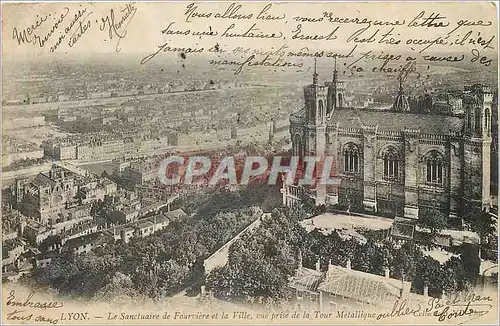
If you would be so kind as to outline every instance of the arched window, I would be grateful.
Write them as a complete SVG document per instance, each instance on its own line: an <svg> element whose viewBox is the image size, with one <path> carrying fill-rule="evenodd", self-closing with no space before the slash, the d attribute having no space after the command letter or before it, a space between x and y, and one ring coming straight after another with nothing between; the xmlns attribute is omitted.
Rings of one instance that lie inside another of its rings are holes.
<svg viewBox="0 0 500 326"><path fill-rule="evenodd" d="M393 147L389 147L382 153L383 165L383 180L395 181L399 179L399 175L401 158L397 150Z"/></svg>
<svg viewBox="0 0 500 326"><path fill-rule="evenodd" d="M350 144L346 145L344 149L344 171L347 173L354 173L359 172L360 168L360 162L361 154L358 147L354 144Z"/></svg>
<svg viewBox="0 0 500 326"><path fill-rule="evenodd" d="M470 133L472 130L472 121L473 117L472 116L472 112L469 112L467 116L467 128Z"/></svg>
<svg viewBox="0 0 500 326"><path fill-rule="evenodd" d="M441 155L436 151L431 151L425 158L425 168L426 184L437 186L443 186L443 159Z"/></svg>
<svg viewBox="0 0 500 326"><path fill-rule="evenodd" d="M319 115L321 120L323 120L324 111L324 107L322 99L321 101L320 99L318 103L319 111Z"/></svg>
<svg viewBox="0 0 500 326"><path fill-rule="evenodd" d="M343 102L342 93L339 93L338 96L338 107L341 108L343 107Z"/></svg>
<svg viewBox="0 0 500 326"><path fill-rule="evenodd" d="M303 157L303 146L300 135L299 134L295 134L293 141L293 155L298 156L301 158Z"/></svg>

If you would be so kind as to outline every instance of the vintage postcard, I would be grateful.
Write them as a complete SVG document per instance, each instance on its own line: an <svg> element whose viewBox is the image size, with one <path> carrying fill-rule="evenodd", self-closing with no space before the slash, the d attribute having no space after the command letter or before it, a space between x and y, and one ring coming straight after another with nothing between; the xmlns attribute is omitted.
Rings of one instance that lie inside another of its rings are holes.
<svg viewBox="0 0 500 326"><path fill-rule="evenodd" d="M182 2L39 2L2 4L2 169L1 185L2 251L2 325L83 324L498 324L498 2L256 2Z"/></svg>

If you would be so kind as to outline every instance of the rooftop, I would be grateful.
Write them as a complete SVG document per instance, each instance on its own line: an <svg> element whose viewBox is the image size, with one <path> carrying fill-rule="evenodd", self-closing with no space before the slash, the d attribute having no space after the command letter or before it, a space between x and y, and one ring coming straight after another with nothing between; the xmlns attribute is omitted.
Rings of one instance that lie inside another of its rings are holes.
<svg viewBox="0 0 500 326"><path fill-rule="evenodd" d="M100 232L96 233L94 233L84 236L76 238L71 239L66 242L65 246L70 249L75 249L83 245L89 244L93 244L106 243L109 238L108 236Z"/></svg>
<svg viewBox="0 0 500 326"><path fill-rule="evenodd" d="M33 230L38 233L47 231L48 229L48 227L42 224L32 220L29 220L26 226L26 228L28 228Z"/></svg>
<svg viewBox="0 0 500 326"><path fill-rule="evenodd" d="M362 125L378 126L378 130L385 131L401 131L406 128L411 129L420 129L420 132L426 134L433 134L446 135L450 132L461 132L463 125L463 119L456 117L441 115L420 114L401 112L391 112L387 111L383 112L374 110L348 109L339 109L334 111L329 122L330 125L336 125L338 122L341 128L345 128L362 129Z"/></svg>
<svg viewBox="0 0 500 326"><path fill-rule="evenodd" d="M163 214L158 214L149 218L147 219L153 223L156 217L156 222L157 224L165 222L165 221L170 222L169 218Z"/></svg>
<svg viewBox="0 0 500 326"><path fill-rule="evenodd" d="M35 185L39 187L43 186L47 186L54 187L56 183L56 182L43 173L39 173L35 178L32 183Z"/></svg>
<svg viewBox="0 0 500 326"><path fill-rule="evenodd" d="M355 270L334 265L330 265L323 282L319 285L318 289L327 292L340 296L376 305L387 303L391 304L400 297L403 284L401 280L394 279Z"/></svg>
<svg viewBox="0 0 500 326"><path fill-rule="evenodd" d="M349 108L343 108L334 110L328 122L329 126L336 126L338 122L340 128L356 129L360 130L365 126L378 126L378 130L383 131L394 131L398 132L402 131L406 128L415 130L420 128L420 132L424 134L447 135L451 132L456 133L461 132L463 127L463 119L456 117L443 115L423 114L404 112L383 111L377 110ZM290 116L293 118L305 119L305 107Z"/></svg>
<svg viewBox="0 0 500 326"><path fill-rule="evenodd" d="M87 230L94 228L98 225L92 220L85 220L62 232L61 233L60 237L61 235L62 238L71 236L81 232Z"/></svg>
<svg viewBox="0 0 500 326"><path fill-rule="evenodd" d="M318 284L324 274L313 269L310 269L305 267L301 267L299 275L292 277L289 285L295 289L305 291L316 291Z"/></svg>
<svg viewBox="0 0 500 326"><path fill-rule="evenodd" d="M169 220L174 221L183 219L189 216L181 209L177 209L172 211L170 211L163 214L169 219Z"/></svg>
<svg viewBox="0 0 500 326"><path fill-rule="evenodd" d="M151 227L155 225L151 222L152 221L147 220L144 220L139 222L138 221L137 228L140 229Z"/></svg>

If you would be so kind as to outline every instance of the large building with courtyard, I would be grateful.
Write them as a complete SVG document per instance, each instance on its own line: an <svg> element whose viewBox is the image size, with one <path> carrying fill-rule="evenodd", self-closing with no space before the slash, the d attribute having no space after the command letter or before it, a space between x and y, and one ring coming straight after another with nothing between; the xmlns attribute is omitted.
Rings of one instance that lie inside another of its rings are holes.
<svg viewBox="0 0 500 326"><path fill-rule="evenodd" d="M312 83L304 87L305 103L301 109L290 116L290 130L292 142L292 155L302 158L306 156L333 156L333 172L341 180L340 185L319 185L308 188L290 184L283 188L283 201L289 206L301 201L305 192L317 205L336 206L348 209L416 220L433 210L438 210L451 219L462 217L474 207L487 210L491 207L490 188L491 118L492 114L493 94L490 88L482 85L465 86L462 97L464 114L460 115L412 114L401 80L398 93L390 110L360 109L346 106L346 84L339 80L335 67L332 80L320 85L315 67Z"/></svg>

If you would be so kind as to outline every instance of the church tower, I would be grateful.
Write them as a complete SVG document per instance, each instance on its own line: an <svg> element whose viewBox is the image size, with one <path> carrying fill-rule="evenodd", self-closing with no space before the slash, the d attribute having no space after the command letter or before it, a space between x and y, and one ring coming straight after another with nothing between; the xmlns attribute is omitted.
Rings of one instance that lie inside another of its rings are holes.
<svg viewBox="0 0 500 326"><path fill-rule="evenodd" d="M395 101L393 105L393 111L400 112L408 112L410 111L410 107L408 99L405 94L404 91L402 83L402 79L400 77L399 82L399 90L398 94L395 99Z"/></svg>
<svg viewBox="0 0 500 326"><path fill-rule="evenodd" d="M306 151L305 156L324 157L325 153L326 139L327 99L328 101L328 87L323 85L319 85L316 63L316 59L315 57L313 79L312 84L304 87L305 108L307 124L306 129ZM323 185L317 185L316 194L316 205L320 205L325 204L326 196L326 187Z"/></svg>
<svg viewBox="0 0 500 326"><path fill-rule="evenodd" d="M466 86L463 98L463 104L465 113L464 142L463 182L465 205L465 213L469 212L471 206L489 210L491 202L490 195L490 166L491 144L492 140L491 133L491 114L493 99L493 95L490 88L482 85L477 84L472 86Z"/></svg>
<svg viewBox="0 0 500 326"><path fill-rule="evenodd" d="M338 79L338 73L337 68L336 57L335 57L332 83L329 85L328 92L328 104L327 115L329 116L335 109L345 107L346 90L344 82Z"/></svg>

